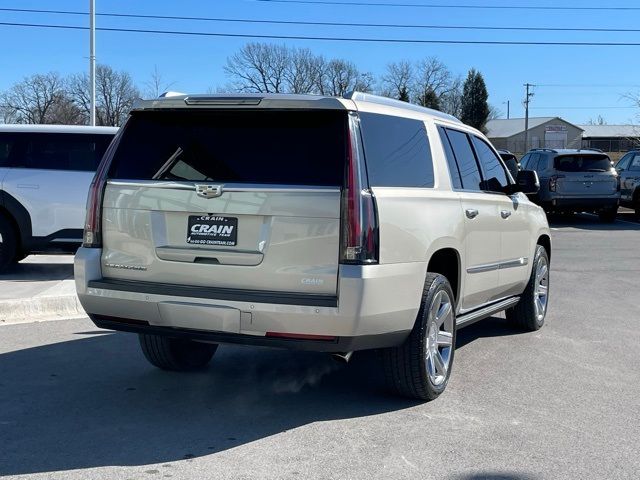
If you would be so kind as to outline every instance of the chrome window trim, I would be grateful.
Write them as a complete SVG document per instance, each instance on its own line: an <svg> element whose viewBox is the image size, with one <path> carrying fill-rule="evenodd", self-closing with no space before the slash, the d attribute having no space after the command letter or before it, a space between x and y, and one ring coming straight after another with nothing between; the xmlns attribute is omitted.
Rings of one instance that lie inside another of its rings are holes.
<svg viewBox="0 0 640 480"><path fill-rule="evenodd" d="M180 190L186 190L196 192L196 185L202 185L207 184L216 185L220 185L222 189L222 193L229 192L266 192L289 193L338 193L342 190L338 187L314 187L300 186L278 185L240 184L229 183L225 184L212 181L168 181L146 180L112 180L107 180L107 185L111 186L141 188L154 188Z"/></svg>

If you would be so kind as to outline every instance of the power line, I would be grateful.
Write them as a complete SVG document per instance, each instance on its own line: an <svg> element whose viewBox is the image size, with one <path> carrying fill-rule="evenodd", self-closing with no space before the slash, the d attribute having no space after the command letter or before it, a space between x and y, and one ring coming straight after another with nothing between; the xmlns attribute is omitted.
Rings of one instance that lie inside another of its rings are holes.
<svg viewBox="0 0 640 480"><path fill-rule="evenodd" d="M561 110L559 109L568 110L572 110L585 109L590 110L613 109L637 109L637 106L555 106L551 107L541 106L536 107L530 107L530 109L543 110Z"/></svg>
<svg viewBox="0 0 640 480"><path fill-rule="evenodd" d="M407 3L376 3L361 1L343 1L321 0L253 0L259 2L272 3L311 4L328 5L390 7L415 8L461 9L492 9L496 10L501 9L513 10L574 11L640 11L640 7L611 6L607 7L597 7L575 6L576 7L563 6L505 5L475 5L467 4Z"/></svg>
<svg viewBox="0 0 640 480"><path fill-rule="evenodd" d="M96 27L97 31L128 33L139 33L186 36L217 37L288 40L337 41L346 42L379 43L406 44L438 44L461 45L492 45L515 46L521 45L534 46L598 46L635 47L640 46L640 42L566 42L550 41L546 42L534 41L505 41L469 40L418 39L347 37L337 37L290 35L229 33L145 29ZM21 23L15 22L0 22L0 26L10 26L32 28L64 29L73 30L88 30L90 27L69 25Z"/></svg>
<svg viewBox="0 0 640 480"><path fill-rule="evenodd" d="M636 88L640 87L640 84L537 84L537 86L557 88Z"/></svg>
<svg viewBox="0 0 640 480"><path fill-rule="evenodd" d="M284 25L319 26L355 27L380 28L425 29L460 30L516 31L546 31L569 32L582 32L635 33L640 32L640 28L607 28L585 27L527 27L505 26L463 25L411 24L381 23L362 23L294 20L272 20L233 18L205 17L138 14L130 14L106 12L96 14L96 16L118 18L158 19L167 20L194 21L259 24ZM61 15L86 16L88 12L61 10L31 9L17 8L0 8L0 11L19 13L57 14Z"/></svg>

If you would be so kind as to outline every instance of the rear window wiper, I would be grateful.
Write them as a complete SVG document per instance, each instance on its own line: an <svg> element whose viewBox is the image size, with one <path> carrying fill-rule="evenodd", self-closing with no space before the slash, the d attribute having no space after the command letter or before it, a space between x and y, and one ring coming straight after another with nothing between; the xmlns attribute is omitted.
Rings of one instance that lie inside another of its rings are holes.
<svg viewBox="0 0 640 480"><path fill-rule="evenodd" d="M603 169L593 168L592 168L585 170L588 172L607 172L607 170Z"/></svg>
<svg viewBox="0 0 640 480"><path fill-rule="evenodd" d="M165 162L157 172L153 175L152 179L156 180L161 179L167 172L171 170L181 155L185 151L179 146L175 151Z"/></svg>

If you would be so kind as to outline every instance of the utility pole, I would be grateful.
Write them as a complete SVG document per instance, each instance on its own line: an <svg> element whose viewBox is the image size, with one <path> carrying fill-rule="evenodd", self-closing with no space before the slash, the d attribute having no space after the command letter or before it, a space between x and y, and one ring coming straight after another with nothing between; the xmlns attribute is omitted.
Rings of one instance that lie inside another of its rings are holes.
<svg viewBox="0 0 640 480"><path fill-rule="evenodd" d="M526 88L526 94L524 102L525 108L525 125L524 148L524 153L528 152L528 137L529 115L529 108L530 98L534 95L532 91L530 94L530 88L536 86L532 84L527 83L524 85Z"/></svg>
<svg viewBox="0 0 640 480"><path fill-rule="evenodd" d="M95 60L96 60L95 53L95 0L89 0L90 4L90 52L89 56L90 68L90 125L95 127L96 123L96 69Z"/></svg>
<svg viewBox="0 0 640 480"><path fill-rule="evenodd" d="M508 100L505 102L502 103L507 105L507 119L510 119L510 101Z"/></svg>

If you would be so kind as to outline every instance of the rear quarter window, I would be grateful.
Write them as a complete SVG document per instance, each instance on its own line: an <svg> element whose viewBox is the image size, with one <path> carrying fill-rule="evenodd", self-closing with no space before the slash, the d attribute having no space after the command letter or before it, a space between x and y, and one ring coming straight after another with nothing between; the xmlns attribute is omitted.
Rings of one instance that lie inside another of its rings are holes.
<svg viewBox="0 0 640 480"><path fill-rule="evenodd" d="M0 133L0 167L5 167L9 166L9 159L13 148L15 143L15 139L13 135L4 133Z"/></svg>
<svg viewBox="0 0 640 480"><path fill-rule="evenodd" d="M95 171L106 149L113 138L111 134L55 133L18 133L16 137L17 145L11 154L11 163L13 167L32 169L77 171Z"/></svg>
<svg viewBox="0 0 640 480"><path fill-rule="evenodd" d="M434 173L430 145L425 126L423 121L392 116L369 113L360 113L361 130L363 138L365 155L370 186L411 187L428 188L434 186Z"/></svg>
<svg viewBox="0 0 640 480"><path fill-rule="evenodd" d="M113 159L110 178L137 180L205 181L232 183L313 186L342 186L346 154L347 113L343 111L269 111L235 110L231 111L180 111L134 112L128 121Z"/></svg>

